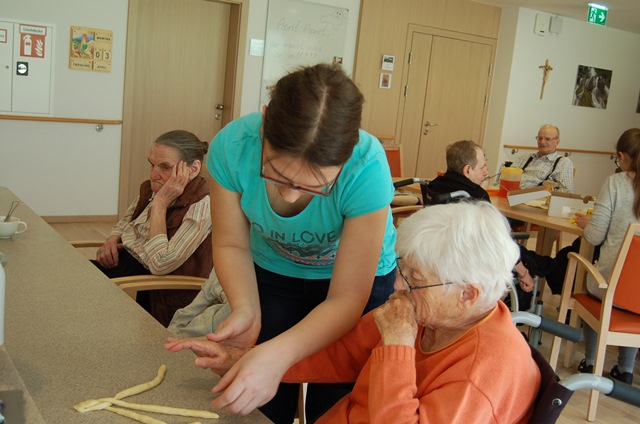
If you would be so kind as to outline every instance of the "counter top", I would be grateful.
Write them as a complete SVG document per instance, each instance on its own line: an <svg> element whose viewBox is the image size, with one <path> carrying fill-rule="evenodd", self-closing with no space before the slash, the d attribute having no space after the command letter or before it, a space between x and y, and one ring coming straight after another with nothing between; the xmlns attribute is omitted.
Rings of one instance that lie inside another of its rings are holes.
<svg viewBox="0 0 640 424"><path fill-rule="evenodd" d="M7 410L6 420L10 420L9 412L14 414L21 413L25 423L36 424L45 424L44 420L38 411L31 397L25 387L24 384L7 353L4 346L0 346L0 399L3 399L10 410L12 405L3 396L3 392L13 391L17 391L21 393L22 403L22 412L11 411Z"/></svg>
<svg viewBox="0 0 640 424"><path fill-rule="evenodd" d="M152 380L161 364L166 364L167 372L163 382L154 389L125 399L130 402L164 405L192 409L211 410L210 403L214 396L209 392L218 380L218 376L193 364L195 356L190 352L171 353L162 349L169 332L148 314L22 202L15 214L30 226L25 233L14 235L11 240L0 240L0 250L7 255L5 341L4 349L33 402L45 421L29 420L34 423L135 423L131 420L107 411L98 411L81 414L73 409L73 405L84 400L112 396L127 388ZM222 417L217 420L198 419L203 423L270 423L258 410L246 417L215 410ZM177 424L194 422L193 418L144 413L159 420ZM0 211L16 198L8 189L0 187Z"/></svg>

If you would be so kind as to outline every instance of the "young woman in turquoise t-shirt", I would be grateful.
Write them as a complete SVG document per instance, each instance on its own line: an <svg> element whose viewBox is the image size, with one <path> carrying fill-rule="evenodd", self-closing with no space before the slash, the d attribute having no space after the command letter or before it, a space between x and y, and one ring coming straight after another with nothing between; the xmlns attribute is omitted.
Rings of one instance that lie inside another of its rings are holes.
<svg viewBox="0 0 640 424"><path fill-rule="evenodd" d="M258 407L275 423L292 423L299 386L278 383L291 365L330 344L351 329L363 313L385 302L392 292L395 278L395 232L389 207L393 194L392 180L384 152L378 140L360 129L363 96L353 82L338 66L317 65L297 70L279 80L272 90L270 102L263 112L246 116L227 125L214 139L207 163L211 175L212 219L215 269L232 307L232 313L209 339L256 347L235 365L213 389L222 393L214 402L215 407L246 413ZM350 390L350 386L321 388L309 385L307 399L307 416L312 421Z"/></svg>

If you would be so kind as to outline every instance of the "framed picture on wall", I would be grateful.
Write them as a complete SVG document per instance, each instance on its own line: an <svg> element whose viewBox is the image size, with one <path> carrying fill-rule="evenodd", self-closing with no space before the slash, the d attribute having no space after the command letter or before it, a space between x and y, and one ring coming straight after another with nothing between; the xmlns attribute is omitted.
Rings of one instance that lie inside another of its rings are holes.
<svg viewBox="0 0 640 424"><path fill-rule="evenodd" d="M606 109L607 105L612 76L612 71L583 65L579 65L577 75L573 98L573 105L602 109Z"/></svg>
<svg viewBox="0 0 640 424"><path fill-rule="evenodd" d="M640 92L639 90L638 100L636 109L636 113L640 113Z"/></svg>
<svg viewBox="0 0 640 424"><path fill-rule="evenodd" d="M389 73L381 73L380 75L379 88L388 89L392 88L391 87L391 83L392 75Z"/></svg>
<svg viewBox="0 0 640 424"><path fill-rule="evenodd" d="M382 70L393 71L394 69L395 56L385 54L384 56L383 54L382 66Z"/></svg>

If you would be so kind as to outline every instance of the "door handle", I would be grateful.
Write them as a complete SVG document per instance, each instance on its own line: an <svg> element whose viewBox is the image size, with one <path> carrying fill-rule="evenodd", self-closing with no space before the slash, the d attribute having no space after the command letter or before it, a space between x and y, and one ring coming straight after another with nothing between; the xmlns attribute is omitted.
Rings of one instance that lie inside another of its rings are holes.
<svg viewBox="0 0 640 424"><path fill-rule="evenodd" d="M427 135L429 131L429 127L433 126L437 126L439 124L432 123L428 121L424 124L424 126L423 135Z"/></svg>
<svg viewBox="0 0 640 424"><path fill-rule="evenodd" d="M214 114L214 119L217 120L221 120L222 118L222 113L218 112ZM216 110L220 111L224 110L224 105L222 104L216 104Z"/></svg>

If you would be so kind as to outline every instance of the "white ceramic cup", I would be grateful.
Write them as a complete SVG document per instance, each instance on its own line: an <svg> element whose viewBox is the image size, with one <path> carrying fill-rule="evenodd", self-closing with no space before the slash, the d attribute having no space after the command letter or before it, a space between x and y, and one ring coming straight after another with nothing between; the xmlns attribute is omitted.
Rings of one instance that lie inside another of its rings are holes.
<svg viewBox="0 0 640 424"><path fill-rule="evenodd" d="M9 239L15 234L24 233L27 229L27 224L16 217L10 217L8 222L4 222L5 216L0 216L0 239Z"/></svg>

